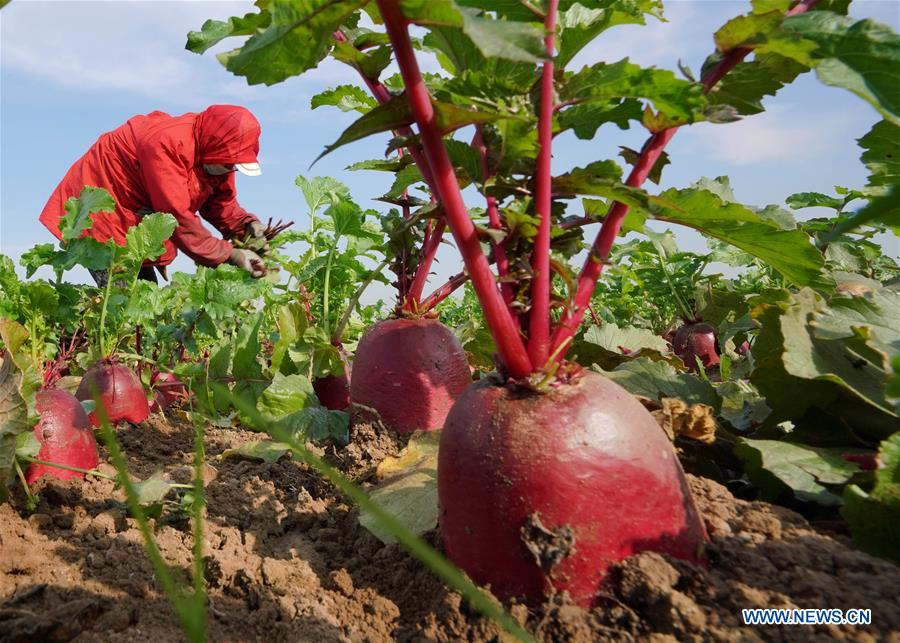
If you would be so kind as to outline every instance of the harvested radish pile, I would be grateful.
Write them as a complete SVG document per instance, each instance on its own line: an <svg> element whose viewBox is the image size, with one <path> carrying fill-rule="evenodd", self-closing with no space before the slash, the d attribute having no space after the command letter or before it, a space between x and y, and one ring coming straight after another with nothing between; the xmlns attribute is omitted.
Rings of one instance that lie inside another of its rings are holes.
<svg viewBox="0 0 900 643"><path fill-rule="evenodd" d="M384 545L358 523L358 511L341 500L318 474L291 460L263 463L215 456L259 437L250 431L210 428L207 432L207 578L210 590L209 640L314 640L319 641L456 640L491 641L500 635L497 627L479 616L421 564L396 545ZM739 620L741 608L863 606L873 609L872 627L761 628L758 634L772 640L897 640L900 623L900 568L853 549L845 536L816 530L795 512L766 503L738 501L718 483L688 475L688 482L711 537L707 569L647 552L615 568L612 585L592 612L555 599L529 613L521 605L510 610L544 640L631 640L661 633L683 640L740 640L748 633ZM179 626L142 551L141 537L109 480L82 483L49 481L36 488L43 498L34 515L22 510L23 496L0 508L0 597L0 641L51 640L105 641L178 640ZM173 480L186 480L192 455L192 428L181 422L152 421L119 433L133 471L143 477L161 469ZM381 458L398 453L401 442L365 424L353 435L357 449L326 454L344 470L369 475ZM185 520L170 516L155 523L162 551L186 575L191 545Z"/></svg>

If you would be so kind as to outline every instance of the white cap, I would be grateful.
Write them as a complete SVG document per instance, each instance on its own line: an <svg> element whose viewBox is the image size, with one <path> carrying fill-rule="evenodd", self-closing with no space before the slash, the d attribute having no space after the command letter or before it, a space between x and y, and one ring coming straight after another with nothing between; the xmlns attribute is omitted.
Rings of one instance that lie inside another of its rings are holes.
<svg viewBox="0 0 900 643"><path fill-rule="evenodd" d="M261 169L259 163L239 163L235 165L235 169L243 174L247 176L257 176L261 174Z"/></svg>

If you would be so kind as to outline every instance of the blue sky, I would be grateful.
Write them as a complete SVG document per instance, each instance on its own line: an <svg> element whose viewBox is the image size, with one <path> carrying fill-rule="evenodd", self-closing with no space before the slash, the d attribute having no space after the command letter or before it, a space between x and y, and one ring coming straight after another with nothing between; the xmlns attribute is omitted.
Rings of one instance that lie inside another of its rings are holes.
<svg viewBox="0 0 900 643"><path fill-rule="evenodd" d="M0 13L0 252L16 257L34 244L54 240L36 219L51 192L68 168L102 132L112 129L133 115L159 109L174 114L200 110L213 103L243 104L254 112L262 124L261 153L262 177L238 177L240 202L261 218L284 218L305 225L305 206L293 180L297 174L332 175L346 182L362 205L377 207L370 199L388 188L387 174L344 171L356 159L381 157L386 136L342 148L308 170L310 163L354 118L330 108L309 109L310 97L332 85L357 81L348 68L329 61L306 75L272 87L253 86L225 71L210 52L201 57L184 50L185 35L208 18L222 19L252 10L252 3L204 1L154 2L33 1L15 0ZM700 124L680 131L668 149L674 163L665 169L663 187L683 187L703 176L729 175L738 199L749 204L783 203L785 197L797 191L830 191L834 185L861 186L866 175L855 143L879 118L872 108L848 92L820 85L809 73L767 103L768 112L728 125ZM712 47L712 32L730 17L745 12L750 2L693 1L667 2L667 23L653 21L650 27L617 27L581 54L570 67L599 60L615 61L627 56L636 63L675 69L679 58L696 71ZM555 173L601 158L614 158L620 145L639 148L645 136L640 128L623 132L609 125L590 143L563 135L555 145L553 167ZM870 17L900 30L900 4L890 0L855 1L851 13L858 17ZM451 248L441 252L439 275L451 274L459 266ZM681 232L678 239L689 249L702 250L703 246L694 234ZM897 254L897 238L885 238L886 251ZM174 267L190 271L191 262L180 256Z"/></svg>

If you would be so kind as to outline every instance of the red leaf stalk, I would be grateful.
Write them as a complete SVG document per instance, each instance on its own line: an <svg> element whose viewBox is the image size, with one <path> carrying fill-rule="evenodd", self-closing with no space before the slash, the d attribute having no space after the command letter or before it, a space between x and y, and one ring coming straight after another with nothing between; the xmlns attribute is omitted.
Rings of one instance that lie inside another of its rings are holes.
<svg viewBox="0 0 900 643"><path fill-rule="evenodd" d="M529 330L528 351L532 364L539 368L547 362L550 350L550 289L551 281L550 264L551 194L552 180L551 165L553 133L552 129L554 106L554 48L558 0L550 0L545 19L545 43L547 58L543 65L538 127L539 151L537 159L535 186L535 210L540 220L532 257L531 309L529 316Z"/></svg>
<svg viewBox="0 0 900 643"><path fill-rule="evenodd" d="M630 206L616 201L604 220L579 276L575 294L569 307L565 310L553 335L552 346L557 359L562 359L565 353L561 348L570 342L583 318L600 275ZM653 134L646 142L639 157L625 184L632 187L639 187L643 184L665 147L678 131L677 126ZM701 79L705 92L709 92L716 83L747 56L752 50L748 48L737 48L725 54L722 60ZM819 0L803 0L787 12L786 16L798 15L814 7Z"/></svg>
<svg viewBox="0 0 900 643"><path fill-rule="evenodd" d="M441 243L446 225L445 219L441 218L435 224L422 249L422 255L404 305L404 311L415 311L420 309L419 303L435 257Z"/></svg>
<svg viewBox="0 0 900 643"><path fill-rule="evenodd" d="M523 379L533 371L532 364L521 338L518 333L481 248L474 225L469 216L453 168L443 142L442 134L437 124L431 98L423 81L407 29L407 23L400 10L397 0L377 0L405 84L407 98L419 130L425 156L432 171L439 200L443 206L446 218L485 314L486 320L498 349L499 356L510 376Z"/></svg>
<svg viewBox="0 0 900 643"><path fill-rule="evenodd" d="M430 168L419 146L415 145L410 145L406 148L417 165L426 183L433 192L435 191L433 176ZM364 74L360 68L355 67L375 99L381 104L388 102L392 96L386 87L376 78L370 78ZM395 134L399 136L408 137L414 136L412 129L408 127L402 127L395 130ZM333 38L340 42L348 42L347 37L340 31L333 32Z"/></svg>
<svg viewBox="0 0 900 643"><path fill-rule="evenodd" d="M468 281L468 276L464 271L454 276L443 285L438 288L430 295L419 304L419 311L423 313L431 310L461 286Z"/></svg>
<svg viewBox="0 0 900 643"><path fill-rule="evenodd" d="M505 241L496 242L492 241L498 276L501 278L500 288L507 306L512 302L514 294L512 284L501 280L509 273L509 262L506 252ZM481 126L476 124L476 132L473 143L478 150L481 164L483 182L487 182L491 175L488 163L487 147L484 140ZM490 228L500 230L502 225L498 209L496 197L486 195L486 207Z"/></svg>

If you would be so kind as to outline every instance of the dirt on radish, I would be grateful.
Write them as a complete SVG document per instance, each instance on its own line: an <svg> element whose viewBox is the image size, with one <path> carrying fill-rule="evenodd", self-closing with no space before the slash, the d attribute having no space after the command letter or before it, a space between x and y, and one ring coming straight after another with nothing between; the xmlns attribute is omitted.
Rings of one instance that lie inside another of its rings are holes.
<svg viewBox="0 0 900 643"><path fill-rule="evenodd" d="M263 437L249 431L208 427L206 573L210 591L210 641L312 640L317 641L498 641L502 636L494 624L482 618L417 561L395 545L384 545L357 523L358 511L335 494L331 486L304 465L290 460L269 463L217 458L223 451ZM687 480L711 537L708 568L646 552L613 567L610 585L593 611L585 611L558 596L532 612L522 605L510 605L511 612L543 641L649 640L658 641L821 640L900 641L900 567L852 549L845 535L817 531L795 512L766 503L737 500L719 484L688 474ZM35 486L42 500L35 514L26 513L20 489L11 503L0 506L0 641L177 641L184 637L171 608L155 583L135 522L127 514L112 481L93 478L83 482L42 480ZM178 420L153 418L142 425L118 431L134 475L145 477L160 469L172 480L186 482L190 476L193 428ZM740 624L740 609L754 607L871 608L874 624L863 627L745 627ZM364 482L380 460L399 451L406 440L368 423L355 426L349 447L325 450L325 455L343 471ZM189 521L162 517L155 526L162 552L186 577L189 567L191 542Z"/></svg>

